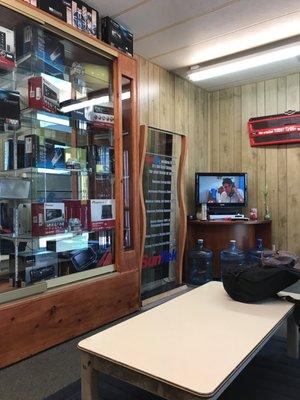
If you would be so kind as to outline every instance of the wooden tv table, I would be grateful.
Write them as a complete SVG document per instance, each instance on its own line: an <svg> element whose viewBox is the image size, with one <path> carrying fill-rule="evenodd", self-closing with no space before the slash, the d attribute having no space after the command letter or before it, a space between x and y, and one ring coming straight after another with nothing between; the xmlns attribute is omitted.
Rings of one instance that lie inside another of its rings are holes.
<svg viewBox="0 0 300 400"><path fill-rule="evenodd" d="M298 329L293 319L293 305L284 301L272 300L256 304L243 304L230 299L219 282L211 282L181 296L86 339L80 342L78 346L82 353L81 372L82 400L98 400L98 370L169 400L183 400L216 399L244 368L271 337L285 320L289 319L288 329L289 351L290 355L297 356Z"/></svg>
<svg viewBox="0 0 300 400"><path fill-rule="evenodd" d="M230 240L236 240L239 248L245 250L255 247L257 238L263 239L264 246L271 249L271 237L272 225L271 220L250 220L246 221L240 220L231 221L223 220L210 221L188 220L187 231L186 253L196 246L197 239L204 238L204 245L213 251L213 274L214 278L218 279L221 277L220 262L220 251L229 247ZM187 267L188 261L186 258L185 268Z"/></svg>

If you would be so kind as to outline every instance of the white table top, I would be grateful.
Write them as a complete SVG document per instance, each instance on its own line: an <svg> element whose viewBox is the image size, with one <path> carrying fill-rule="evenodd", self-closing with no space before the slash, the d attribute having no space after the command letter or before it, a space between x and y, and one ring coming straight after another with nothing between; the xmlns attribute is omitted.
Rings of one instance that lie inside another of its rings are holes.
<svg viewBox="0 0 300 400"><path fill-rule="evenodd" d="M201 396L208 396L215 392L218 388L255 349L261 342L286 316L290 312L293 305L284 301L274 300L266 301L259 304L245 304L233 301L226 293L221 282L211 282L170 301L88 338L79 343L79 348L83 350L122 365Z"/></svg>

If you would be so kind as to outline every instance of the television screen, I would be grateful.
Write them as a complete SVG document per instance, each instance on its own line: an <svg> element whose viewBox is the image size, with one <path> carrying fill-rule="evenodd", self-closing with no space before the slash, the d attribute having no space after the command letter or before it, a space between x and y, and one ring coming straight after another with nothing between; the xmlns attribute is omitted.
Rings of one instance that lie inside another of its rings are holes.
<svg viewBox="0 0 300 400"><path fill-rule="evenodd" d="M198 206L202 203L218 206L218 205L239 206L246 206L247 184L247 175L243 173L196 173L196 205Z"/></svg>

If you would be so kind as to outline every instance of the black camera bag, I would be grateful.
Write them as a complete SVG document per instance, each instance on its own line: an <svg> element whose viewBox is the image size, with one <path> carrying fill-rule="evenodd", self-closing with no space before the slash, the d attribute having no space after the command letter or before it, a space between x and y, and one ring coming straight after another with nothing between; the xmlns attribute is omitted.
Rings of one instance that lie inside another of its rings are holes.
<svg viewBox="0 0 300 400"><path fill-rule="evenodd" d="M240 302L251 303L267 299L271 297L277 297L277 293L283 290L289 286L297 282L300 278L300 272L292 269L293 268L273 267L250 266L248 267L240 267L225 271L222 276L224 289L232 299ZM300 301L292 298L291 296L287 296L285 299L295 304L295 319L300 326Z"/></svg>

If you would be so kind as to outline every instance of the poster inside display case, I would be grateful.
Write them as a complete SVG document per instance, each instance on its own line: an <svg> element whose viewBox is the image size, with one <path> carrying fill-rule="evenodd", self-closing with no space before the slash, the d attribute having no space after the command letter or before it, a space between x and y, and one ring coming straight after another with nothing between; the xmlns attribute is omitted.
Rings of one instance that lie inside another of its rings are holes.
<svg viewBox="0 0 300 400"><path fill-rule="evenodd" d="M115 178L113 78L113 59L88 50L30 20L0 5L0 207L0 303L5 301L3 294L43 283L51 287L79 279L83 273L86 277L114 271L115 249Z"/></svg>
<svg viewBox="0 0 300 400"><path fill-rule="evenodd" d="M181 135L150 127L142 127L142 140L144 144L143 174L142 178L144 213L144 239L142 263L142 297L146 298L173 288L180 282L179 276L181 267L184 242L184 234L182 229L186 222L181 212L184 207L182 203L182 194L180 190L180 182L182 178L184 145Z"/></svg>

